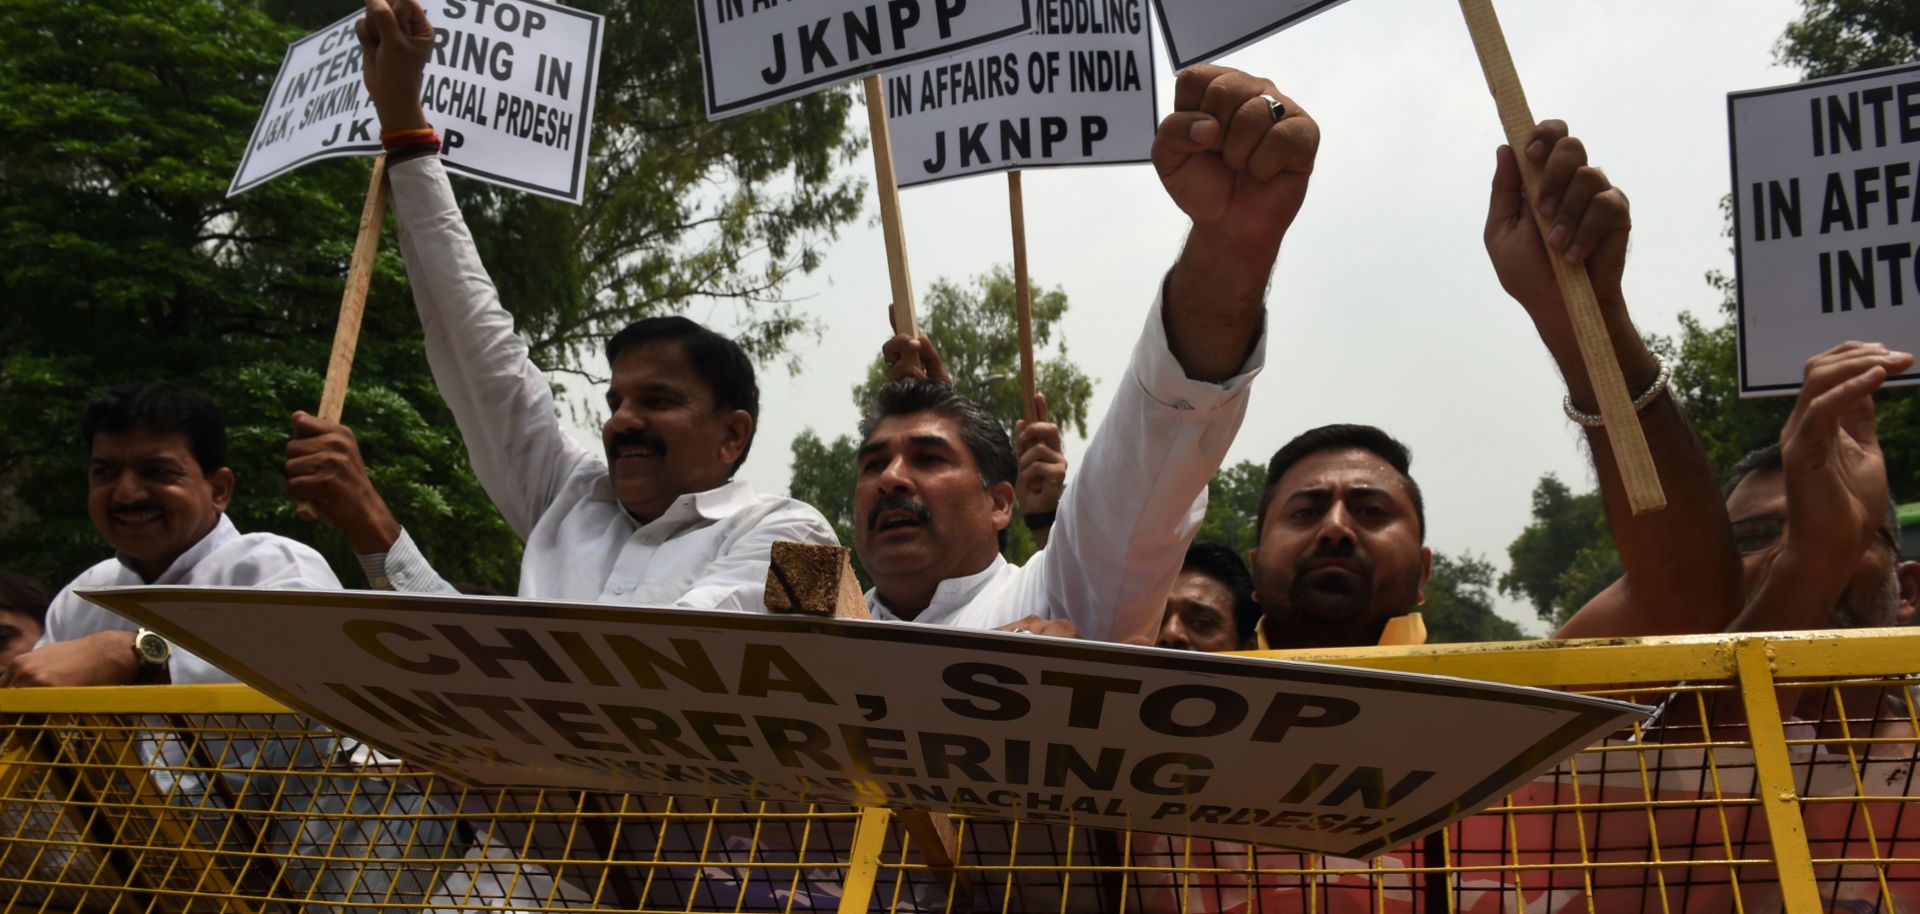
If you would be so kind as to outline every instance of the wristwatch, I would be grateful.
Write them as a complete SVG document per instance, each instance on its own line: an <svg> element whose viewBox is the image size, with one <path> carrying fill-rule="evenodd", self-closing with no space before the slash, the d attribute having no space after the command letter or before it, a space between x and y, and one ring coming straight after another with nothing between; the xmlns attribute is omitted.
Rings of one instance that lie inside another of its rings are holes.
<svg viewBox="0 0 1920 914"><path fill-rule="evenodd" d="M133 649L138 668L135 683L142 684L164 681L172 651L172 645L158 633L145 628L139 628L135 636Z"/></svg>

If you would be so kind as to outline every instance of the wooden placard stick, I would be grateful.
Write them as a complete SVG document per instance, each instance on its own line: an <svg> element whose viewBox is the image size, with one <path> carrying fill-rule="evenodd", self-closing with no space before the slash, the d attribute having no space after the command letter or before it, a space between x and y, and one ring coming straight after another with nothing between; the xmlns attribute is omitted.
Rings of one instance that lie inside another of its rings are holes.
<svg viewBox="0 0 1920 914"><path fill-rule="evenodd" d="M883 87L882 77L877 74L865 78L864 86L881 219L887 255L892 296L891 318L894 331L916 339L919 334L905 244ZM910 349L902 358L918 361L917 353Z"/></svg>
<svg viewBox="0 0 1920 914"><path fill-rule="evenodd" d="M868 605L850 564L851 551L841 546L780 541L772 544L763 600L768 611L775 614L795 614L840 619L871 620ZM924 863L944 881L965 887L967 874L956 872L959 860L955 830L948 816L923 810L900 810L895 814Z"/></svg>
<svg viewBox="0 0 1920 914"><path fill-rule="evenodd" d="M1024 221L1022 178L1019 169L1008 172L1009 196L1013 243L1017 325L1020 349L1020 378L1022 386L1023 418L1029 422L1037 420L1035 369L1033 351L1030 287Z"/></svg>
<svg viewBox="0 0 1920 914"><path fill-rule="evenodd" d="M386 156L382 154L373 159L370 183L361 214L317 416L324 420L337 423L342 416L349 378L356 350L372 270L377 253L389 197L389 186L386 179ZM299 502L295 511L303 520L314 520L318 515L310 505Z"/></svg>
<svg viewBox="0 0 1920 914"><path fill-rule="evenodd" d="M1631 509L1636 516L1664 508L1666 501L1649 448L1584 265L1567 264L1564 259L1549 254L1605 424L1605 431L1621 473ZM1530 208L1537 197L1540 170L1523 151L1536 126L1491 0L1459 0L1508 139L1517 159ZM1536 222L1544 240L1553 225L1535 210Z"/></svg>

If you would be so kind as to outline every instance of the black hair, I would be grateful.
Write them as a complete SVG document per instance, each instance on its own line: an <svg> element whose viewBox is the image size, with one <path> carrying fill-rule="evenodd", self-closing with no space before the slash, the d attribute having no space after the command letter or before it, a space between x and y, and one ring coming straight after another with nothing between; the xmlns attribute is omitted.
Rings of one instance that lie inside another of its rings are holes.
<svg viewBox="0 0 1920 914"><path fill-rule="evenodd" d="M1257 520L1256 541L1264 530L1265 517L1283 475L1298 462L1313 454L1331 450L1359 449L1375 454L1395 469L1405 483L1416 513L1420 542L1424 544L1425 530L1424 500L1419 486L1410 474L1411 452L1404 444L1377 427L1357 424L1332 424L1309 430L1297 436L1279 449L1269 462Z"/></svg>
<svg viewBox="0 0 1920 914"><path fill-rule="evenodd" d="M226 427L222 412L212 400L199 392L170 382L161 381L109 387L85 404L81 423L82 440L90 453L97 433L123 434L137 428L156 434L180 435L186 438L191 452L204 475L229 466Z"/></svg>
<svg viewBox="0 0 1920 914"><path fill-rule="evenodd" d="M1186 553L1182 571L1198 573L1214 579L1227 588L1233 600L1232 612L1236 633L1236 644L1245 645L1253 639L1262 611L1253 598L1254 586L1249 569L1238 553L1224 544L1200 541L1192 543Z"/></svg>
<svg viewBox="0 0 1920 914"><path fill-rule="evenodd" d="M859 425L862 442L870 439L883 419L923 412L933 412L956 420L959 424L961 441L973 458L985 489L1001 483L1014 484L1018 473L1018 461L1006 430L992 414L950 386L925 379L888 382L876 393ZM1008 531L1004 528L999 531L999 546L1004 552L1008 541Z"/></svg>
<svg viewBox="0 0 1920 914"><path fill-rule="evenodd" d="M735 341L681 315L650 317L631 323L613 336L605 347L610 367L627 349L651 342L672 341L681 346L694 370L711 389L716 414L742 409L755 421L745 446L729 470L734 473L746 459L758 425L759 395L754 364L742 347Z"/></svg>
<svg viewBox="0 0 1920 914"><path fill-rule="evenodd" d="M1776 442L1749 452L1736 461L1722 487L1722 499L1730 498L1736 488L1750 476L1756 473L1784 472L1784 464L1781 445ZM1902 530L1899 515L1899 504L1890 491L1883 528L1897 558L1903 556Z"/></svg>
<svg viewBox="0 0 1920 914"><path fill-rule="evenodd" d="M43 628L50 601L47 591L33 580L0 567L0 610L10 611L31 618Z"/></svg>

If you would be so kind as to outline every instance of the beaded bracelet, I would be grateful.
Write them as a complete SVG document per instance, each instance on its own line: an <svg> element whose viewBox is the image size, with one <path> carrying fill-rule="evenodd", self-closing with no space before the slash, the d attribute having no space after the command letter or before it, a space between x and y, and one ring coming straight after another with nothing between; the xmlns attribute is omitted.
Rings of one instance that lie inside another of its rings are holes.
<svg viewBox="0 0 1920 914"><path fill-rule="evenodd" d="M1655 355L1658 368L1656 377L1648 389L1634 400L1633 406L1636 413L1642 411L1663 392L1668 391L1671 378L1672 367L1668 359ZM1604 418L1600 415L1582 412L1573 405L1571 396L1563 397L1563 411L1569 419L1587 428L1600 428L1605 426Z"/></svg>

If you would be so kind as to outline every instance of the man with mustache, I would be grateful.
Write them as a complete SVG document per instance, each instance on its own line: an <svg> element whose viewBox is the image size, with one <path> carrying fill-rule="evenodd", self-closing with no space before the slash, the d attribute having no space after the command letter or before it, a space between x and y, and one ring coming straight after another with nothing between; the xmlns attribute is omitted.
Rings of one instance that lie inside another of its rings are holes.
<svg viewBox="0 0 1920 914"><path fill-rule="evenodd" d="M88 403L82 418L82 439L89 449L88 512L96 528L117 553L78 576L55 596L46 611L43 635L34 649L14 658L5 670L7 686L52 686L232 682L234 678L120 616L76 596L76 589L145 584L339 589L340 583L317 552L301 543L268 533L241 534L224 513L234 493L235 476L227 464L226 429L218 407L199 393L164 382L113 387Z"/></svg>
<svg viewBox="0 0 1920 914"><path fill-rule="evenodd" d="M855 549L875 585L867 598L875 617L949 625L1078 635L1094 640L1153 643L1170 589L1204 513L1206 490L1245 414L1249 384L1264 362L1265 293L1281 241L1303 202L1318 146L1318 125L1266 80L1217 66L1197 66L1180 74L1174 108L1157 132L1152 157L1167 193L1193 221L1185 246L1162 284L1115 400L1082 459L1079 479L1061 498L1047 547L1018 568L1001 559L998 543L1012 517L1017 464L1011 444L997 422L975 404L911 365L935 362L927 340L896 337L886 349L895 369L862 420L855 502Z"/></svg>
<svg viewBox="0 0 1920 914"><path fill-rule="evenodd" d="M1631 320L1621 287L1631 223L1626 197L1587 162L1585 147L1560 121L1546 121L1522 151L1541 172L1535 205L1552 228L1544 243L1526 198L1515 150L1502 146L1497 157L1484 241L1503 288L1523 306L1568 385L1564 412L1586 430L1614 537L1633 596L1649 614L1730 613L1740 604L1739 572L1722 502L1703 450L1666 388L1668 369L1646 346ZM1307 432L1280 448L1269 465L1251 563L1262 614L1258 646L1279 649L1423 643L1426 634L1417 612L1431 573L1424 504L1406 447L1376 427L1334 424ZM1569 315L1560 295L1549 257L1585 267L1669 501L1665 510L1635 517L1628 505Z"/></svg>
<svg viewBox="0 0 1920 914"><path fill-rule="evenodd" d="M371 0L359 26L365 82L382 124L399 244L426 337L429 365L466 441L475 473L524 546L519 593L524 597L763 612L766 569L774 541L835 543L833 531L816 509L788 497L758 494L736 474L753 441L760 397L751 360L737 343L683 317L652 317L633 323L612 337L605 349L611 373L600 454L574 444L559 420L549 381L531 359L481 262L437 155L439 147L419 99L422 70L433 49L434 31L418 3ZM369 524L352 502L334 512L362 531L357 548L375 582L401 590L452 593L391 518ZM289 448L289 490L324 498L325 476L353 470L340 447L297 439ZM296 433L316 439L344 434L339 425L296 417Z"/></svg>

